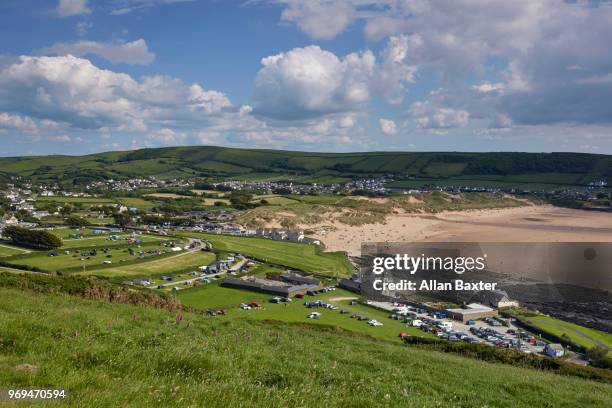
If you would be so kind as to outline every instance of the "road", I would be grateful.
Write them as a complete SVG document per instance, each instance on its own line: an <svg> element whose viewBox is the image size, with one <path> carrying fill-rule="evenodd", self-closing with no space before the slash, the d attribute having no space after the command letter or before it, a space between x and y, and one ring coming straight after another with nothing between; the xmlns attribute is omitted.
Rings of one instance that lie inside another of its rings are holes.
<svg viewBox="0 0 612 408"><path fill-rule="evenodd" d="M4 247L4 248L16 250L21 251L25 253L30 253L31 251L29 250L17 247L0 244L0 247Z"/></svg>
<svg viewBox="0 0 612 408"><path fill-rule="evenodd" d="M216 276L221 277L219 276L225 275L229 272L236 271L240 269L245 263L249 261L249 259L245 258L244 259L231 266L228 270L205 276L206 277L214 278ZM196 277L180 281L171 282L163 284L157 285L156 284L156 288L160 286L164 288L166 287L170 287L182 285L190 285L197 281L198 279L204 276L198 276Z"/></svg>

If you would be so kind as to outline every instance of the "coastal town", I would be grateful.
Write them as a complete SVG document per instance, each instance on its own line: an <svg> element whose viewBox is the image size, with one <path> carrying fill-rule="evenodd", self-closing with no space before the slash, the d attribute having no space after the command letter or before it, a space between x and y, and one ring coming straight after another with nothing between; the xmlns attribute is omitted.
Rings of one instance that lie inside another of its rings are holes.
<svg viewBox="0 0 612 408"><path fill-rule="evenodd" d="M234 310L273 317L286 311L294 318L327 322L332 313L334 324L353 326L356 321L360 332L366 327L379 328L383 337L397 337L405 341L418 338L496 347L531 354L563 359L579 365L589 364L588 348L579 342L547 331L530 322L521 299L513 299L495 283L463 282L461 288L447 288L441 283L422 281L417 291L460 290L470 294L459 303L440 303L440 299L376 301L363 296L361 274L353 272L358 267L359 256L345 258L342 268L334 266L326 270L285 261L284 251L274 245L295 245L299 248L314 248L313 255L327 248L325 236L317 235L307 224L288 227L276 225L252 225L241 223L243 214L269 208L287 212L300 205L300 199L326 203L347 199L346 205L375 203L385 200L420 200L431 195L486 194L492 198L503 194L518 198L510 204L522 203L522 197L529 197L531 206L539 200L575 199L588 202L603 200L610 195L604 182L578 189L538 191L479 187L434 186L405 189L387 187L394 179L389 175L381 178L360 179L343 184L295 184L291 182L254 182L222 181L214 183L182 179L158 180L154 177L100 181L73 188L52 184L38 184L19 179L6 183L2 191L2 215L0 227L7 231L14 227L51 233L63 238L63 246L39 253L47 262L38 262L31 252L14 249L10 235L4 234L2 247L11 251L1 260L5 268L38 272L79 273L109 278L119 284L175 294L180 299L191 299L198 291L238 293L234 304L203 302L199 296L194 304L205 305L208 316L234 315ZM298 305L305 308L301 318L298 313ZM255 241L261 249L249 248ZM595 347L603 344L593 339Z"/></svg>

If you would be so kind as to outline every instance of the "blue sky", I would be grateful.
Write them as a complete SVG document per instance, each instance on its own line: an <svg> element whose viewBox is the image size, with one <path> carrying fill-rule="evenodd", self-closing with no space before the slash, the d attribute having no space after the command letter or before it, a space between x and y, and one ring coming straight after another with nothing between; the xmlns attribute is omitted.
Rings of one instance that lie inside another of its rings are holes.
<svg viewBox="0 0 612 408"><path fill-rule="evenodd" d="M414 151L572 151L612 154L612 54L609 43L612 38L612 8L609 2L537 0L495 3L483 0L308 0L216 0L10 0L0 3L0 138L3 156L60 153L73 154L175 145L212 145L317 151L399 150Z"/></svg>

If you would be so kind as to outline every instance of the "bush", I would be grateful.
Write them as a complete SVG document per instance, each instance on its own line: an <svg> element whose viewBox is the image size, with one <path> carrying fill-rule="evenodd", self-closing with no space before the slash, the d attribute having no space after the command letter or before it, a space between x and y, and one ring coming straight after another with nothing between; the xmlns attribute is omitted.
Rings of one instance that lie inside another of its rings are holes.
<svg viewBox="0 0 612 408"><path fill-rule="evenodd" d="M88 226L92 224L89 221L82 217L74 215L70 215L66 220L66 225L71 226Z"/></svg>
<svg viewBox="0 0 612 408"><path fill-rule="evenodd" d="M596 346L587 350L587 356L591 362L591 364L595 367L603 368L608 369L612 369L612 357L607 349L600 347Z"/></svg>
<svg viewBox="0 0 612 408"><path fill-rule="evenodd" d="M471 344L459 342L450 342L437 339L433 339L417 337L409 337L404 339L405 343L433 350L457 354L461 356L495 363L499 363L528 368L533 368L556 372L557 374L569 375L589 379L612 383L612 371L591 367L584 367L564 362L561 360L530 354L526 354L517 350L500 348L482 344Z"/></svg>
<svg viewBox="0 0 612 408"><path fill-rule="evenodd" d="M60 238L46 231L29 229L17 226L9 226L4 228L3 235L11 239L16 244L38 249L52 249L60 247L63 243Z"/></svg>
<svg viewBox="0 0 612 408"><path fill-rule="evenodd" d="M0 275L0 287L17 288L34 292L45 293L62 293L94 300L103 300L116 303L124 303L139 306L144 306L162 309L179 310L183 308L175 297L168 294L156 292L148 289L129 288L111 283L94 277L58 276L43 274L15 274L3 272Z"/></svg>

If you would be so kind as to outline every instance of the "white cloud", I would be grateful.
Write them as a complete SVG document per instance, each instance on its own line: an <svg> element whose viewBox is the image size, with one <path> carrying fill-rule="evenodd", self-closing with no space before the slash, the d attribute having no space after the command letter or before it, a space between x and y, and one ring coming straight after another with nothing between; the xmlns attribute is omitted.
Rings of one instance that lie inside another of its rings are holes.
<svg viewBox="0 0 612 408"><path fill-rule="evenodd" d="M200 143L258 147L277 147L297 149L324 150L341 146L357 146L368 141L367 136L358 125L358 115L351 112L329 113L322 117L308 117L288 122L254 116L249 105L234 106L224 93L207 89L197 84L187 84L176 78L161 75L147 76L137 79L127 74L98 68L88 60L71 56L45 57L24 56L0 69L0 112L12 112L0 115L0 126L9 129L20 128L18 134L27 134L26 128L36 129L36 138L64 144L69 136L71 142L104 140L103 149L195 144ZM342 64L353 67L361 57L355 56L355 61L343 60Z"/></svg>
<svg viewBox="0 0 612 408"><path fill-rule="evenodd" d="M78 21L76 25L76 29L77 35L81 37L87 34L88 31L92 28L93 28L93 23L88 21Z"/></svg>
<svg viewBox="0 0 612 408"><path fill-rule="evenodd" d="M476 107L483 114L487 111L493 121L498 114L507 115L515 125L542 125L558 123L572 123L591 124L612 122L612 105L606 102L612 98L612 60L607 39L612 38L612 3L600 1L578 1L538 0L511 2L493 2L485 0L357 0L323 0L302 5L296 0L269 0L283 7L282 19L295 24L302 31L314 38L329 38L339 35L351 24L361 24L367 38L372 41L388 40L376 81L376 90L391 102L400 102L408 90L407 85L421 78L433 78L461 100L478 105L488 104L488 108ZM336 16L325 16L333 22L320 26L316 24L317 16L336 9L340 10ZM480 84L470 90L478 93L463 99L462 94L476 82ZM475 106L452 107L453 110L473 111Z"/></svg>
<svg viewBox="0 0 612 408"><path fill-rule="evenodd" d="M60 0L56 9L57 13L60 17L68 17L78 15L86 14L90 14L92 10L87 7L88 1L86 0Z"/></svg>
<svg viewBox="0 0 612 408"><path fill-rule="evenodd" d="M309 1L294 0L290 0L285 2L287 6L283 11L281 15L282 20L294 23L304 32L314 39L329 39L334 37L345 30L353 18L354 11L349 1L307 0Z"/></svg>
<svg viewBox="0 0 612 408"><path fill-rule="evenodd" d="M36 131L37 127L36 123L29 117L25 116L16 115L4 112L0 112L0 128L12 128L25 131Z"/></svg>
<svg viewBox="0 0 612 408"><path fill-rule="evenodd" d="M473 86L473 89L480 93L490 93L503 92L506 87L505 84L501 83L497 83L483 82L483 83L476 85Z"/></svg>
<svg viewBox="0 0 612 408"><path fill-rule="evenodd" d="M131 42L119 42L107 43L91 41L81 41L73 43L58 43L39 51L43 54L62 55L72 55L78 57L89 55L95 55L105 59L115 64L122 63L133 65L149 65L155 60L155 54L150 52L144 39L139 39Z"/></svg>
<svg viewBox="0 0 612 408"><path fill-rule="evenodd" d="M189 100L193 109L201 109L208 113L217 113L226 108L233 107L230 101L224 93L217 91L205 91L199 84L194 84L190 86L189 91L190 95Z"/></svg>
<svg viewBox="0 0 612 408"><path fill-rule="evenodd" d="M470 115L469 111L441 106L437 106L429 100L422 102L416 102L412 104L409 110L409 114L420 128L433 129L442 129L449 128L464 127L469 123Z"/></svg>
<svg viewBox="0 0 612 408"><path fill-rule="evenodd" d="M381 118L379 118L379 124L381 132L385 134L386 135L393 135L397 133L397 128L396 123L392 120Z"/></svg>
<svg viewBox="0 0 612 408"><path fill-rule="evenodd" d="M255 82L254 97L256 102L255 111L266 116L287 119L292 119L317 116L323 114L355 110L370 99L370 81L374 71L376 58L371 52L353 53L341 58L316 46L310 46L303 48L296 48L288 52L262 58L263 68L258 72Z"/></svg>
<svg viewBox="0 0 612 408"><path fill-rule="evenodd" d="M98 68L89 61L72 56L44 57L21 56L18 61L0 69L0 111L19 111L24 115L41 120L45 119L65 123L74 129L96 129L102 131L144 131L149 127L168 121L195 123L204 123L210 114L218 113L230 104L228 99L220 92L206 91L199 87L194 99L193 85L188 85L178 79L164 76L146 76L137 80L126 74Z"/></svg>
<svg viewBox="0 0 612 408"><path fill-rule="evenodd" d="M180 145L185 141L187 137L185 133L178 133L173 130L169 128L162 128L152 134L147 138L150 140L155 141L165 145Z"/></svg>
<svg viewBox="0 0 612 408"><path fill-rule="evenodd" d="M410 52L411 44L416 39L403 36L392 36L383 51L382 64L378 71L376 81L376 85L378 92L385 96L390 103L399 103L403 100L407 84L415 82L415 74L417 70L417 65L406 63L407 55Z"/></svg>
<svg viewBox="0 0 612 408"><path fill-rule="evenodd" d="M134 11L143 10L163 5L171 4L175 3L190 2L194 0L116 0L113 5L114 7L110 14L113 15L123 15L134 12Z"/></svg>
<svg viewBox="0 0 612 408"><path fill-rule="evenodd" d="M250 114L253 110L253 108L249 105L241 105L239 109L239 114L242 115L246 115Z"/></svg>
<svg viewBox="0 0 612 408"><path fill-rule="evenodd" d="M339 119L338 124L341 128L352 128L355 124L355 115L351 114L348 114L343 116Z"/></svg>
<svg viewBox="0 0 612 408"><path fill-rule="evenodd" d="M64 143L73 141L72 140L72 138L70 136L66 135L59 135L55 136L49 136L45 137L45 140L56 142L62 142Z"/></svg>

